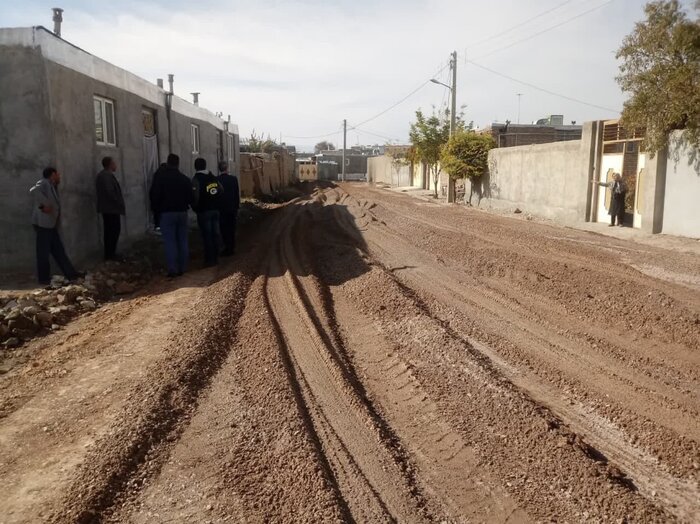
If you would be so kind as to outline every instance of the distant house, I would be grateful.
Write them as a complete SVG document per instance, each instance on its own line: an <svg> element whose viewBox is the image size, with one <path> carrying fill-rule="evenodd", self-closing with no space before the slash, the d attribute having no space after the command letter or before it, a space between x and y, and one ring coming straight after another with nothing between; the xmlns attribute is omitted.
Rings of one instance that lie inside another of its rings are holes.
<svg viewBox="0 0 700 524"><path fill-rule="evenodd" d="M493 123L490 128L483 130L492 134L496 143L497 147L508 147L556 142L582 139L582 126L573 122L569 125L564 124L563 115L552 115L538 120L533 124L513 124L509 122L503 123Z"/></svg>

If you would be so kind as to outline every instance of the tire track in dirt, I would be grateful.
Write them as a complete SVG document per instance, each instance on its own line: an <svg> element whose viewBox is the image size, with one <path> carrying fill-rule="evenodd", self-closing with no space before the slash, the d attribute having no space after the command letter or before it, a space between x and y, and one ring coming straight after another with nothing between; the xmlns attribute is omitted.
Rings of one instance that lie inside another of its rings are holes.
<svg viewBox="0 0 700 524"><path fill-rule="evenodd" d="M0 458L4 487L3 522L46 521L51 509L60 503L70 478L84 462L89 449L100 438L109 433L109 428L128 405L127 396L141 382L144 369L165 357L157 342L187 314L187 302L199 294L198 279L192 279L193 288L175 289L155 285L154 296L137 298L109 305L72 323L63 330L32 343L37 346L31 365L3 377L2 396L5 408L0 433Z"/></svg>
<svg viewBox="0 0 700 524"><path fill-rule="evenodd" d="M453 281L441 271L441 279L436 278L435 272L422 272L412 268L413 262L410 255L406 259L406 254L412 251L395 243L388 242L384 235L381 240L375 239L371 247L376 251L377 247L381 246L380 252L384 255L391 253L396 260L401 259L401 263L410 266L400 273L401 277L394 277L393 272L387 269L393 278L400 278L404 280L410 276L408 285L416 287L431 295L437 294L438 300L446 301L447 303L464 301L465 297L455 293L459 287L458 281ZM694 493L692 483L684 482L673 478L661 469L645 469L649 461L645 459L635 470L635 461L621 460L628 468L635 472L642 481L649 481L649 472L653 478L654 473L661 473L660 478L654 482L653 489L645 490L648 495L656 494L656 489L663 490L668 497L659 497L662 504L672 509L674 505L681 506L674 511L681 519L694 515L693 505ZM624 453L613 445L612 439L608 438L608 451L616 451L621 459L625 459ZM374 231L370 231L364 235L372 242ZM500 311L501 320L509 316L508 312ZM585 429L585 424L578 424L576 430ZM590 446L592 456L597 457L598 453ZM359 210L355 215L362 218L365 213ZM537 402L541 403L547 395L536 398ZM590 417L585 422L590 426L592 421ZM587 449L589 445L582 443L583 449ZM423 265L419 262L415 262L417 268ZM633 453L629 456L642 457ZM396 263L386 263L390 267ZM578 421L572 417L573 423ZM646 483L645 488L651 487ZM603 438L602 443L606 443ZM625 449L630 449L629 445Z"/></svg>
<svg viewBox="0 0 700 524"><path fill-rule="evenodd" d="M250 272L245 270L232 277L211 285L204 296L194 307L197 311L197 317L186 318L170 338L171 353L168 358L146 370L144 380L131 393L123 410L108 433L94 444L80 468L74 476L61 506L50 518L50 522L99 522L105 519L119 504L139 491L147 480L156 474L167 457L168 448L178 439L198 401L200 394L208 385L226 358L247 293L252 283ZM247 262L252 263L256 257L252 255Z"/></svg>
<svg viewBox="0 0 700 524"><path fill-rule="evenodd" d="M292 232L282 237L279 253L271 258L271 274L282 275L268 280L267 293L272 313L282 333L284 347L293 366L295 379L316 434L319 438L325 456L333 471L336 483L354 520L363 521L415 521L429 519L423 498L414 484L406 463L399 460L383 438L381 428L377 427L376 414L368 407L347 377L347 372L335 357L336 349L332 347L331 337L313 316L308 297L299 281L304 272L292 241Z"/></svg>
<svg viewBox="0 0 700 524"><path fill-rule="evenodd" d="M526 293L487 278L476 281L467 279L445 261L438 279L431 268L432 259L413 246L409 248L395 231L386 232L382 227L371 245L390 265L406 261L406 252L414 259L413 267L401 272L402 279L409 279L411 286L430 294L442 289L439 298L471 318L489 319L490 331L500 337L505 336L515 344L528 349L523 358L528 367L532 367L532 356L541 363L536 367L550 369L557 373L565 372L569 382L573 380L579 390L589 392L592 385L604 403L610 403L609 391L627 392L616 396L615 403L622 403L626 410L613 412L613 417L625 419L628 412L637 413L647 420L646 424L660 424L655 441L674 442L672 455L665 454L665 458L678 474L694 475L693 457L698 457L697 386L698 354L686 348L673 346L664 351L631 345L629 341L618 347L610 343L611 336L599 330L597 340L590 335L598 329L562 314L539 297L530 298ZM648 435L648 427L628 415L629 424L637 427L637 434ZM582 386L580 371L583 367L589 371ZM580 335L570 333L580 323ZM678 359L693 364L679 366ZM676 356L674 360L668 358L671 351ZM587 394L582 400L591 402ZM560 331L566 326L566 336Z"/></svg>

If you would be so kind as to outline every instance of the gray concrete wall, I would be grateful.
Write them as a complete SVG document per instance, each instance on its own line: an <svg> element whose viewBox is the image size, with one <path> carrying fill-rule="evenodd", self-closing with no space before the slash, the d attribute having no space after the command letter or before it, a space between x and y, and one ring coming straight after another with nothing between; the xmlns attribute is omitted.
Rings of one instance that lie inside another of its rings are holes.
<svg viewBox="0 0 700 524"><path fill-rule="evenodd" d="M34 239L30 221L29 189L41 175L42 170L53 161L55 151L51 124L45 67L41 53L36 49L18 46L6 46L0 53L0 208L0 271L6 270L11 266L26 266L34 263Z"/></svg>
<svg viewBox="0 0 700 524"><path fill-rule="evenodd" d="M675 132L670 139L668 158L666 160L665 189L663 211L663 223L661 231L666 234L670 234L695 238L700 238L700 162L696 161L700 151L692 151L689 145L683 141L681 132Z"/></svg>
<svg viewBox="0 0 700 524"><path fill-rule="evenodd" d="M126 201L126 216L123 220L121 246L143 236L149 224L148 183L143 174L143 139L142 108L155 110L160 162L164 161L168 153L168 124L165 106L165 91L150 83L80 50L42 30L30 28L15 30L0 29L0 177L0 200L3 210L0 220L0 271L34 270L34 235L30 223L31 205L29 189L40 177L44 166L53 165L62 173L60 192L63 207L61 231L69 256L79 263L100 255L102 248L100 217L96 213L94 180L103 156L114 156L118 165L117 173ZM174 97L171 116L172 152L180 155L182 172L192 176L195 156L205 157L212 171L216 173L217 151L217 132L224 129L224 123L208 111ZM94 94L114 100L117 146L99 146L95 138L93 99ZM200 155L192 155L191 123L200 125ZM241 158L237 151L233 154L236 171ZM231 125L232 132L237 134L237 128Z"/></svg>
<svg viewBox="0 0 700 524"><path fill-rule="evenodd" d="M476 199L471 202L487 208L513 209L518 207L524 212L543 217L567 222L586 221L586 214L593 157L592 153L593 143L591 123L587 123L584 129L584 139L546 144L493 149L489 154L489 173L482 180L479 187L475 188ZM467 183L467 194L471 189Z"/></svg>
<svg viewBox="0 0 700 524"><path fill-rule="evenodd" d="M392 158L387 155L368 157L367 174L367 180L371 183L381 183L396 187L402 187L411 185L412 181L411 173L411 169L409 165L401 166L399 170L395 169L392 163Z"/></svg>

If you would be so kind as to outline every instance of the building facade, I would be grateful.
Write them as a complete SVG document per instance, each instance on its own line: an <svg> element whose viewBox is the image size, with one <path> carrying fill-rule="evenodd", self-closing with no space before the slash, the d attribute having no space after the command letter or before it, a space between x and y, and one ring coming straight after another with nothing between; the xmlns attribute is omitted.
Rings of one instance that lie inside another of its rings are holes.
<svg viewBox="0 0 700 524"><path fill-rule="evenodd" d="M238 174L240 161L238 128L205 109L181 99L163 88L94 56L62 39L42 27L0 29L0 200L4 211L0 219L0 271L25 270L34 265L34 235L30 224L31 206L29 189L41 176L42 170L48 166L56 167L63 177L59 191L62 203L61 232L69 255L81 262L101 252L101 224L95 208L95 174L101 170L101 157L112 156L118 164L117 174L126 202L126 213L122 225L122 237L125 243L139 238L146 232L151 221L148 194L153 173L170 152L180 155L182 172L192 175L194 158L204 157L214 172L218 160L227 161L231 172Z"/></svg>

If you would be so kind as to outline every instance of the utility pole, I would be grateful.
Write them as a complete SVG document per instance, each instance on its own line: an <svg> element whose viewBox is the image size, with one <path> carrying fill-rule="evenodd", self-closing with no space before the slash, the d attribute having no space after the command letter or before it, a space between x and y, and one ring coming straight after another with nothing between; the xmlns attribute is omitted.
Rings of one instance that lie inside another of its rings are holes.
<svg viewBox="0 0 700 524"><path fill-rule="evenodd" d="M457 77L457 54L455 50L451 55L450 65L452 74L451 90L451 101L450 124L450 138L456 133L456 111ZM454 203L456 195L455 184L455 180L448 176L448 192L447 199L448 203Z"/></svg>
<svg viewBox="0 0 700 524"><path fill-rule="evenodd" d="M343 121L343 140L342 163L342 181L345 182L346 172L346 150L347 128L347 122L345 118Z"/></svg>
<svg viewBox="0 0 700 524"><path fill-rule="evenodd" d="M523 94L524 93L516 93L516 94L518 97L518 109L517 124L520 124L521 108L521 98Z"/></svg>

